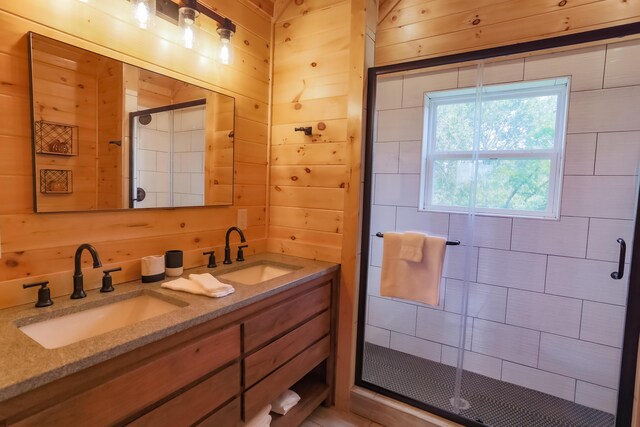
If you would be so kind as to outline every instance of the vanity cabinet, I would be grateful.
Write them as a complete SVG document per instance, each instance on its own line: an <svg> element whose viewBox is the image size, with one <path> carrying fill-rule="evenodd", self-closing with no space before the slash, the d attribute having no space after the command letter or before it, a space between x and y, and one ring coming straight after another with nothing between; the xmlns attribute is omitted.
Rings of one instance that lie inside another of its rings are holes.
<svg viewBox="0 0 640 427"><path fill-rule="evenodd" d="M302 401L285 416L273 415L273 426L297 426L321 403L331 404L335 367L335 342L338 276L336 271L308 281L290 289L91 367L0 403L0 426L84 425L97 426L101 425L168 426L192 425L232 427L250 419L285 390L292 388L301 395Z"/></svg>

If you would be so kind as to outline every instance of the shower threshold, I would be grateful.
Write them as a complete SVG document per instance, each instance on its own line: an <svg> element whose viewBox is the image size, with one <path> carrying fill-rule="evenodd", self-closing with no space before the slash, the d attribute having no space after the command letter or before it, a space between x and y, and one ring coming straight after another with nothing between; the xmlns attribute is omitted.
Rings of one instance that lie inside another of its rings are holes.
<svg viewBox="0 0 640 427"><path fill-rule="evenodd" d="M462 417L495 427L610 427L614 425L614 415L550 395L467 371L463 371L462 388L462 398L469 403L469 407L458 412ZM363 380L393 392L453 413L452 396L455 385L456 368L369 343L365 343L363 359Z"/></svg>

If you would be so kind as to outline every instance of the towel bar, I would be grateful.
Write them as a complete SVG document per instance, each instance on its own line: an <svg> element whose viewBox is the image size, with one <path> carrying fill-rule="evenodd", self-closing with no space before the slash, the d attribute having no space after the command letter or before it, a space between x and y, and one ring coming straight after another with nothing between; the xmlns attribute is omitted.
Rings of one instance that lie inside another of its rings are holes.
<svg viewBox="0 0 640 427"><path fill-rule="evenodd" d="M459 245L462 243L458 240L452 241L447 240L446 243L446 245L457 246L455 245ZM381 238L385 236L384 235L382 232L378 232L377 231L376 236Z"/></svg>

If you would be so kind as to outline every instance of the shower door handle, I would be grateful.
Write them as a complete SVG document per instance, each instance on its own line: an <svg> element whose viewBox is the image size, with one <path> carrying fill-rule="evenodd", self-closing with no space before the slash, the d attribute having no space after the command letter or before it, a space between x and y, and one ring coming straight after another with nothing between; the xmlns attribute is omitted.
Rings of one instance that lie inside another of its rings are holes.
<svg viewBox="0 0 640 427"><path fill-rule="evenodd" d="M624 272L624 266L626 254L626 243L623 238L618 238L617 241L620 244L619 261L618 271L611 272L611 277L615 280L619 280L623 278Z"/></svg>

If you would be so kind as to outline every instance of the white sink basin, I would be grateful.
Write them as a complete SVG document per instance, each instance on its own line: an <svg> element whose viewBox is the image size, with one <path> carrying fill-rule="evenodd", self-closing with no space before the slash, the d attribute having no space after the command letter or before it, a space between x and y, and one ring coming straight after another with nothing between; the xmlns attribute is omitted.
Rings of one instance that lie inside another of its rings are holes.
<svg viewBox="0 0 640 427"><path fill-rule="evenodd" d="M217 276L220 279L224 279L246 285L253 285L288 274L298 269L299 267L268 264L261 263L248 266L244 268Z"/></svg>
<svg viewBox="0 0 640 427"><path fill-rule="evenodd" d="M144 294L97 307L19 327L20 330L47 349L56 349L92 337L179 309L181 306L166 301L152 296Z"/></svg>

